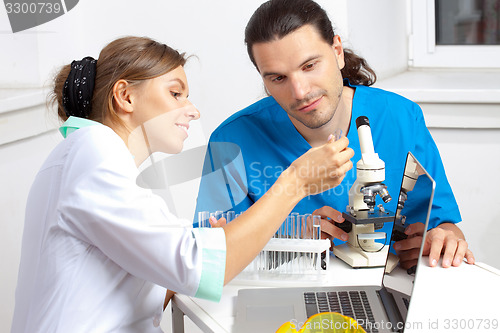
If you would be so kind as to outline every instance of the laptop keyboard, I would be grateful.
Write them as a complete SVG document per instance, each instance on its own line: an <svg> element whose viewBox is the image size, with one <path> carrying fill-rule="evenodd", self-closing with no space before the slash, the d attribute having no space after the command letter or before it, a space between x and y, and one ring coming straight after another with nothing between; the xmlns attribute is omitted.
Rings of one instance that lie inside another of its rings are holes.
<svg viewBox="0 0 500 333"><path fill-rule="evenodd" d="M367 333L377 333L378 331L374 326L375 320L365 291L349 291L335 292L305 292L304 297L306 309L306 313L308 318L318 313L325 312L337 312L354 319L364 328ZM370 321L372 325L367 325Z"/></svg>

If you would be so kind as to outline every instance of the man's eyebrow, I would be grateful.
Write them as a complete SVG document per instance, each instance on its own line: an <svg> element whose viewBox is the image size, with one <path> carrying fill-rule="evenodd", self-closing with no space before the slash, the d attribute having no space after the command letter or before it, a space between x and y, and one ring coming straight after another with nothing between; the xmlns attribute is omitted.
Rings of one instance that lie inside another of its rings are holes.
<svg viewBox="0 0 500 333"><path fill-rule="evenodd" d="M304 61L298 66L299 68L303 66L309 62L316 59L320 58L320 55L315 55L311 56ZM267 78L268 76L272 76L276 75L278 76L282 75L281 73L273 72L264 72L262 76L263 78Z"/></svg>
<svg viewBox="0 0 500 333"><path fill-rule="evenodd" d="M262 75L264 79L265 78L266 78L270 76L278 76L282 75L280 73L272 72L266 72Z"/></svg>

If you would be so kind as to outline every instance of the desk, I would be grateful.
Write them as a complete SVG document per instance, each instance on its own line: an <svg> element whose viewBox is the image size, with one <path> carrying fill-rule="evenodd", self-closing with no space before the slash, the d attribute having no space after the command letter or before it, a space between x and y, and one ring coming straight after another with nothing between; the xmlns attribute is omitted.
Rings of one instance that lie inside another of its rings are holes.
<svg viewBox="0 0 500 333"><path fill-rule="evenodd" d="M412 297L412 302L407 320L407 328L404 333L428 331L433 332L500 332L500 312L497 304L500 299L500 275L481 267L464 263L459 267L453 267L445 269L440 266L433 268L429 267L427 258L423 259L419 267L417 279ZM222 298L219 303L176 294L172 300L172 333L184 332L183 315L187 316L205 332L225 333L231 332L235 317L235 307L238 290L244 288L262 288L262 285L248 285L235 280L224 287ZM326 285L339 286L354 285L380 285L383 272L383 268L352 269L336 258L332 258L330 264ZM495 329L486 327L486 320L492 321L497 320L499 326ZM268 287L286 287L279 281ZM310 286L319 286L316 282Z"/></svg>

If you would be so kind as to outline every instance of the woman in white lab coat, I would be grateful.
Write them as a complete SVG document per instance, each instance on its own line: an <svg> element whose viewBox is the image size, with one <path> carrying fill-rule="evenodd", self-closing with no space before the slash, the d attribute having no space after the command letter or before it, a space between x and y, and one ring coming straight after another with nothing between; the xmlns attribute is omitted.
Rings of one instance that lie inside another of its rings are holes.
<svg viewBox="0 0 500 333"><path fill-rule="evenodd" d="M217 301L221 297L222 287L243 269L260 251L295 205L305 196L321 192L340 183L346 171L352 167L350 159L354 153L347 146L347 139L330 140L320 148L312 149L286 169L263 198L234 221L220 228L185 228L179 220L169 212L162 199L135 184L139 165L153 152L179 153L188 134L189 122L198 119L200 114L187 98L189 90L183 67L186 58L170 47L147 38L127 37L110 42L101 52L98 60L88 57L64 67L55 79L54 96L60 118L65 121L61 129L64 139L52 152L38 172L28 199L12 332L159 332L166 288L176 292Z"/></svg>

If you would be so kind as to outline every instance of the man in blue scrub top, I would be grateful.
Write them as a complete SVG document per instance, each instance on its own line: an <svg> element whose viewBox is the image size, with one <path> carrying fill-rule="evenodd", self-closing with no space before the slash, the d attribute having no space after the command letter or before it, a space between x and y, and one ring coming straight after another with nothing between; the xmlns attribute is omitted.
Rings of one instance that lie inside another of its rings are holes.
<svg viewBox="0 0 500 333"><path fill-rule="evenodd" d="M376 80L375 74L365 61L349 50L343 49L340 37L334 34L331 23L323 9L312 0L271 0L260 6L250 19L245 32L245 40L250 58L258 71L270 96L255 103L229 117L211 135L201 182L196 211L234 210L238 213L247 209L265 193L283 171L297 158L308 150L323 144L331 134L338 130L346 135L355 154L352 160L355 164L361 157L355 119L361 115L369 117L375 150L386 165L386 184L391 195L398 196L407 153L411 151L437 182L426 245L423 254L429 254L430 265L435 266L443 252L443 267L459 266L464 257L472 264L474 259L462 232L455 224L461 221L459 210L446 176L438 150L426 126L421 109L418 105L396 94L370 87ZM349 235L331 223L344 221L341 214L348 204L348 192L357 177L354 167L345 177L341 185L320 194L305 198L292 210L301 214L317 214L323 217L321 224L323 237L345 241ZM411 266L419 252L413 248L412 238L422 235L422 227L411 225L407 229L408 239L398 242L395 246L403 265ZM397 199L384 206L395 212Z"/></svg>

